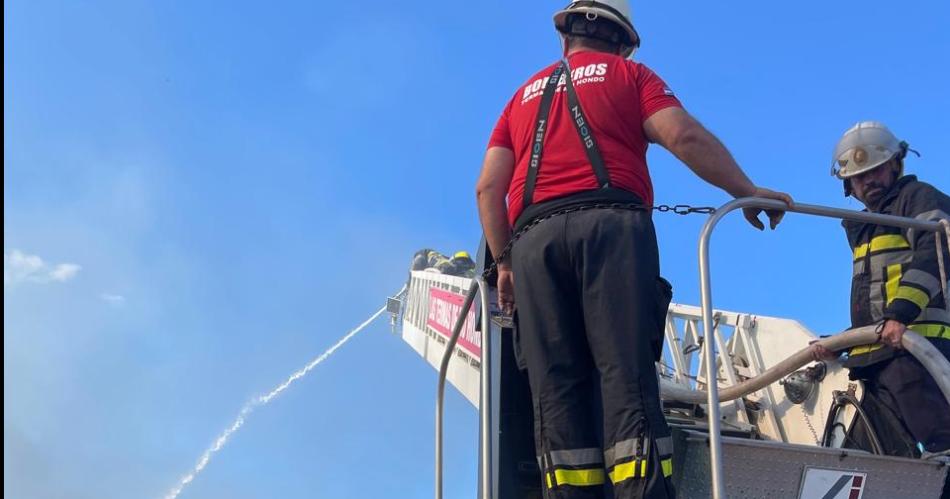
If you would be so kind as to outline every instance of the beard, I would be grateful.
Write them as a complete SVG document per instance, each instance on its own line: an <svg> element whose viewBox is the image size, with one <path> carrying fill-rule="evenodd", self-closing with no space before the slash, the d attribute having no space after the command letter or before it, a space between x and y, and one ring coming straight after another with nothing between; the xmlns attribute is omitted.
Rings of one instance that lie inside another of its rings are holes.
<svg viewBox="0 0 950 499"><path fill-rule="evenodd" d="M864 203L866 207L873 211L878 211L880 205L884 198L891 188L900 177L898 170L893 170L889 178L879 179L871 179L863 186L860 200Z"/></svg>
<svg viewBox="0 0 950 499"><path fill-rule="evenodd" d="M887 187L881 184L874 183L867 185L864 189L863 198L862 200L867 207L875 211L879 206L883 198L887 191Z"/></svg>

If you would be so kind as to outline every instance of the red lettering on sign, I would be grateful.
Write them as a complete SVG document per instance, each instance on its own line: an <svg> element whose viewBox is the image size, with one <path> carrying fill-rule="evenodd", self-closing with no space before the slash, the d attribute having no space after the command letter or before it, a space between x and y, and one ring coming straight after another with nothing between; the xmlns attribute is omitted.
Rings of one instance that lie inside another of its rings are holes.
<svg viewBox="0 0 950 499"><path fill-rule="evenodd" d="M429 295L427 325L447 339L451 337L452 329L461 312L461 308L464 302L464 297L432 286ZM481 333L475 330L475 313L474 308L470 308L462 328L457 345L475 358L480 359L481 353Z"/></svg>

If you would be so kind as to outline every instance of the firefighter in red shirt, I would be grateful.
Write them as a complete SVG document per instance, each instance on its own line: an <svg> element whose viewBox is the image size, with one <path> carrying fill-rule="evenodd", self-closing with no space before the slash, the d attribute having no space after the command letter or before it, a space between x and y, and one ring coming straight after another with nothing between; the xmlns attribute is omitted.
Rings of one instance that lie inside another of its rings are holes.
<svg viewBox="0 0 950 499"><path fill-rule="evenodd" d="M736 197L757 196L791 202L790 196L754 186L722 144L686 112L666 84L646 66L627 59L640 43L625 0L576 1L554 15L555 26L563 36L564 59L539 71L514 93L492 133L476 192L482 226L493 254L501 256L513 233L531 222L545 219L523 234L507 258L498 262L498 296L501 307L510 313L518 305L517 347L527 369L535 409L536 447L546 498L601 498L611 486L616 498L673 497L670 431L662 414L655 368L658 315L664 305L658 302L659 258L650 209L609 208L608 204L649 206L654 199L645 157L648 142L660 143L688 165L697 175ZM745 218L760 230L764 228L756 209L747 209ZM780 222L783 212L769 212L772 229ZM595 400L602 399L602 415Z"/></svg>

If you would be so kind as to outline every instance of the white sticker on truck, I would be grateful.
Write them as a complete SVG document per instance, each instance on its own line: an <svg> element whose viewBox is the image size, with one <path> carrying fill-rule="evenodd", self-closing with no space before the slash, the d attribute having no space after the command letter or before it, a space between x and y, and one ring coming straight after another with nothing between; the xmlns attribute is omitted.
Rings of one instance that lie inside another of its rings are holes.
<svg viewBox="0 0 950 499"><path fill-rule="evenodd" d="M848 470L824 469L820 468L806 467L802 480L801 491L799 495L799 499L861 499L866 484L867 474Z"/></svg>

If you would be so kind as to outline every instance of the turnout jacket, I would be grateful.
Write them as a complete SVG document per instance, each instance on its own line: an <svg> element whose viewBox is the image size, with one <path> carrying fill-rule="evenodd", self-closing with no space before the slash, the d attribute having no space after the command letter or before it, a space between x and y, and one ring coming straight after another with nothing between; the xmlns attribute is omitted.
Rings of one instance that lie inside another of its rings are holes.
<svg viewBox="0 0 950 499"><path fill-rule="evenodd" d="M942 290L934 233L858 222L844 221L843 225L853 254L853 273L851 293L851 319L853 328L880 323L888 319L896 320L933 342L950 342L950 313L947 309ZM893 184L882 200L879 213L928 220L950 219L950 197L929 184L917 180L915 176L909 175L900 178ZM892 348L877 344L853 347L844 365L850 368L864 367L892 358L897 354ZM942 231L944 266L950 273L950 257L945 237Z"/></svg>

